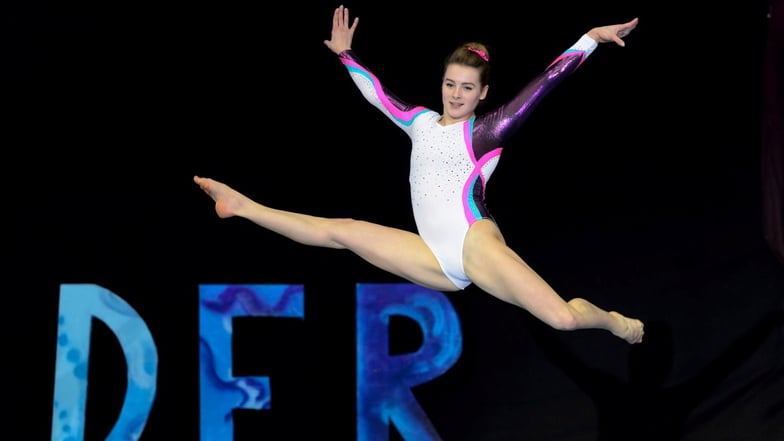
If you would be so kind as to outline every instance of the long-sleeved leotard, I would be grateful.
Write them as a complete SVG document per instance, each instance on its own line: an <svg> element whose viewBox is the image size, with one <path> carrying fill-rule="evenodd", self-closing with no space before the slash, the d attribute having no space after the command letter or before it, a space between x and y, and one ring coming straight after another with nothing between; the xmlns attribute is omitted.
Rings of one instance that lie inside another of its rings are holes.
<svg viewBox="0 0 784 441"><path fill-rule="evenodd" d="M485 204L485 187L496 167L505 142L522 124L542 98L566 77L577 69L596 47L598 43L584 34L579 40L550 64L545 71L532 80L509 102L492 111L466 121L445 126L439 124L440 114L428 108L412 105L402 101L386 89L374 74L361 63L352 49L340 53L339 58L365 98L388 117L410 137L412 144L409 179L412 207L418 233L430 248L439 262L445 275L461 290L471 283L463 270L462 253L465 236L470 226L479 219L492 218Z"/></svg>

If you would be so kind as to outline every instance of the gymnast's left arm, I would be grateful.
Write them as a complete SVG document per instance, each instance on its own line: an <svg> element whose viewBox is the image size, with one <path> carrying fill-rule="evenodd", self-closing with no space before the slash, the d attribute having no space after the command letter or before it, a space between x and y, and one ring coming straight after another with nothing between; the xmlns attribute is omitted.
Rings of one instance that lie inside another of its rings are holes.
<svg viewBox="0 0 784 441"><path fill-rule="evenodd" d="M540 101L567 77L574 72L592 53L600 43L614 42L621 47L625 46L624 38L637 26L638 19L634 18L628 22L592 28L584 34L570 47L549 64L543 72L525 85L509 102L486 114L482 118L483 131L501 144L509 137L516 132Z"/></svg>

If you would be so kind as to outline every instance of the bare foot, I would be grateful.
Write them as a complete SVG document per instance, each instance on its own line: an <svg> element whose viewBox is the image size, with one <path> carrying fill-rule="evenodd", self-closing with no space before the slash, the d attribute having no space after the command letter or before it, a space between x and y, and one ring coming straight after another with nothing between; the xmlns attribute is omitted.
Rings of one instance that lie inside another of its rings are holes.
<svg viewBox="0 0 784 441"><path fill-rule="evenodd" d="M193 181L206 193L215 201L215 208L217 215L221 218L227 218L237 215L238 211L245 205L248 200L245 196L233 189L227 185L209 178L194 176Z"/></svg>
<svg viewBox="0 0 784 441"><path fill-rule="evenodd" d="M616 318L622 325L621 330L617 332L612 330L613 334L627 341L628 343L633 344L642 342L644 331L644 325L640 320L628 318L619 313L614 311L610 311L609 314Z"/></svg>

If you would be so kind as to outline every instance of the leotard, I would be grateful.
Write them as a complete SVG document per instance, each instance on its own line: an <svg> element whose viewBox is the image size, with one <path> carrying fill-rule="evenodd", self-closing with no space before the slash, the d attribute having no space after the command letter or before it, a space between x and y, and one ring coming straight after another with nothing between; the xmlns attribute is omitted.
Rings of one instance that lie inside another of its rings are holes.
<svg viewBox="0 0 784 441"><path fill-rule="evenodd" d="M464 271L462 257L464 240L469 227L479 219L493 219L485 204L485 191L486 185L497 165L505 142L519 128L542 98L564 79L576 70L599 44L584 34L579 40L548 65L546 69L523 88L507 103L491 111L463 122L444 126L439 124L440 114L426 107L412 105L401 100L387 89L359 59L352 49L340 52L339 58L363 96L407 134L412 142L409 178L411 202L418 233L433 252L446 276L461 290L472 283Z"/></svg>

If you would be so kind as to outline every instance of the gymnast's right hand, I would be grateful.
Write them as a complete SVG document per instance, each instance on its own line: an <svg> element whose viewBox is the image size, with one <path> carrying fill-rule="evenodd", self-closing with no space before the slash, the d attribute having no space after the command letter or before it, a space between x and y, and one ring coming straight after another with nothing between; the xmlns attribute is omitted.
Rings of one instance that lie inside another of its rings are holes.
<svg viewBox="0 0 784 441"><path fill-rule="evenodd" d="M356 16L349 27L349 9L341 5L334 10L333 18L333 22L330 40L324 40L325 45L336 54L340 53L351 48L354 32L358 24L359 18Z"/></svg>

